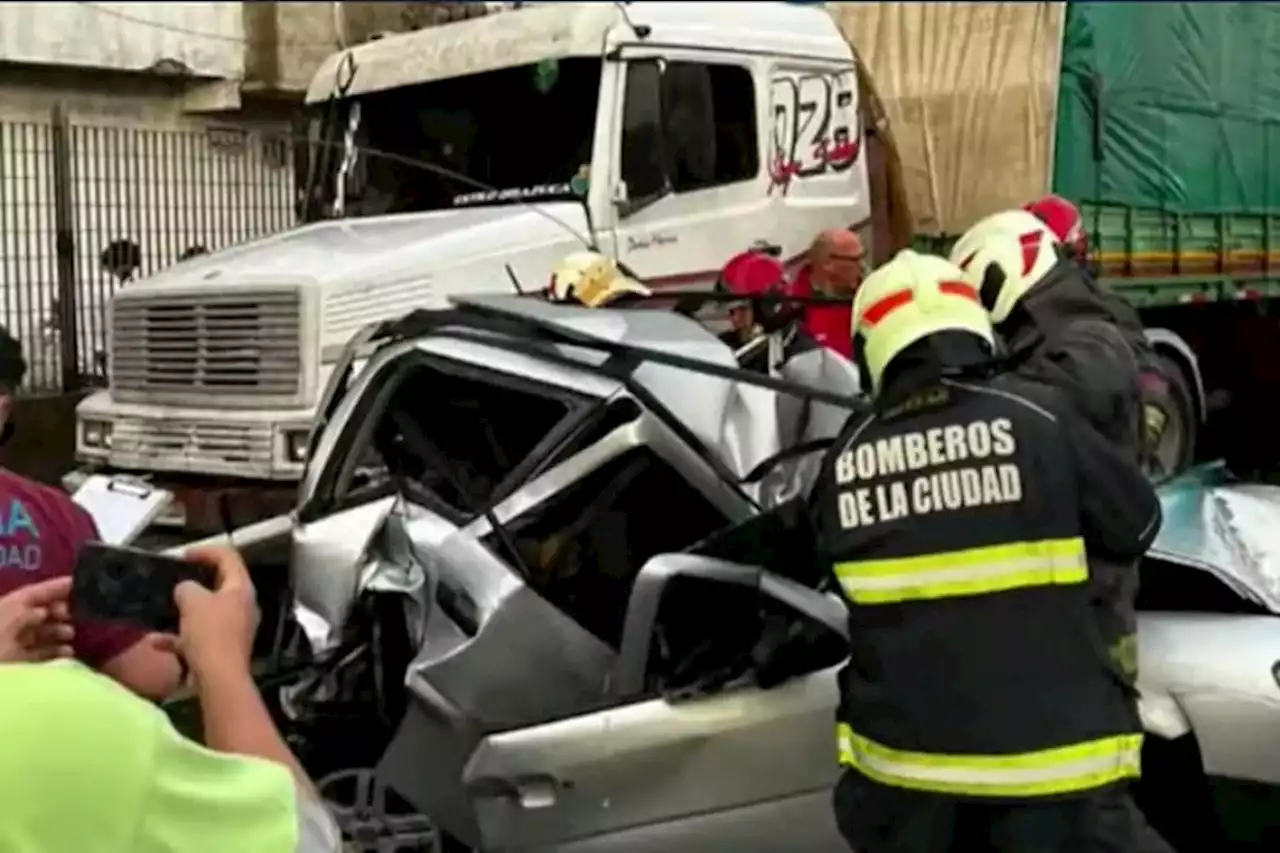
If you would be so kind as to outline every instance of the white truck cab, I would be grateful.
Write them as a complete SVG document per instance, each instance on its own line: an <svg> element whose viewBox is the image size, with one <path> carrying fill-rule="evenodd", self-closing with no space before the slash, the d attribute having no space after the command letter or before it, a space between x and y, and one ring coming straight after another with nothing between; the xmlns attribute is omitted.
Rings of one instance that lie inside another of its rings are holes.
<svg viewBox="0 0 1280 853"><path fill-rule="evenodd" d="M315 408L332 363L352 334L367 323L442 302L450 294L543 289L557 260L588 242L613 255L655 288L709 285L729 256L763 239L798 261L817 231L831 227L868 229L872 210L854 54L823 7L775 2L743 4L637 2L624 4L541 4L373 41L328 57L307 91L309 134L307 180L299 193L302 224L295 229L177 264L118 293L110 308L109 387L86 398L77 409L77 457L87 471L141 473L177 492L189 528L215 529L209 494L237 489L238 524L291 505Z"/></svg>

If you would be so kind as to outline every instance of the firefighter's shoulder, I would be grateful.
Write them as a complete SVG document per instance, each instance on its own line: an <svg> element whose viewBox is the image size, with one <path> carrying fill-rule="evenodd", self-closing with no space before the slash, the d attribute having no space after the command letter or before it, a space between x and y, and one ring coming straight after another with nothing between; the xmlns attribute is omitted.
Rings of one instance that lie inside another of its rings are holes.
<svg viewBox="0 0 1280 853"><path fill-rule="evenodd" d="M1064 414L1072 411L1069 399L1056 386L1023 377L1010 371L979 381L950 380L946 383L956 392L971 394L983 399L988 405L998 408L1007 408L1030 415L1037 419L1056 423Z"/></svg>

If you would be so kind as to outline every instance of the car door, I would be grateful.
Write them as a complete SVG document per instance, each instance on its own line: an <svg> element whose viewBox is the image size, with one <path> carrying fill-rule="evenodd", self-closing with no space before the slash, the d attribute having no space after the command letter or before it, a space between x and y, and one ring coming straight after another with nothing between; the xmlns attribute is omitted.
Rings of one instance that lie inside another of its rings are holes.
<svg viewBox="0 0 1280 853"><path fill-rule="evenodd" d="M612 170L626 190L610 209L617 257L645 281L657 287L711 284L728 257L772 236L775 216L762 161L761 123L769 93L758 88L757 58L727 54L710 55L691 50L627 48L625 68L618 81L621 135Z"/></svg>
<svg viewBox="0 0 1280 853"><path fill-rule="evenodd" d="M662 695L648 696L575 717L484 737L468 763L463 778L485 848L584 853L661 850L671 853L732 849L736 853L811 853L843 849L829 803L836 776L833 724L837 695L834 661L845 653L843 636L805 663L814 668L767 690L754 685L748 676L717 688L709 683L675 690L653 677L663 669L649 663L645 680ZM678 626L665 636L684 636L671 648L670 660L688 660L691 656L675 649L685 647L708 660L733 660L733 648L707 652L700 639L711 634L749 636L732 628L758 606L760 590L708 581L699 587L669 587L660 605L653 609L658 630L666 614L707 613L705 602L693 601L682 607L671 599L717 587L716 619ZM770 610L800 618L791 608L770 598ZM624 639L618 677L625 677L628 642ZM678 676L682 683L708 676L687 671ZM627 616L629 630L636 620L635 598ZM797 595L822 597L804 588Z"/></svg>

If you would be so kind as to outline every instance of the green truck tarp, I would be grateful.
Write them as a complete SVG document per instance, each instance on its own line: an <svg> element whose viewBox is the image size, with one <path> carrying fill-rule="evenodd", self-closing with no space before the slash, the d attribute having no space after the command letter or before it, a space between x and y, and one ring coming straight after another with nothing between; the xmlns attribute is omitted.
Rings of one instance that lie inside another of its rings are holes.
<svg viewBox="0 0 1280 853"><path fill-rule="evenodd" d="M1074 199L1198 213L1226 213L1280 209L1280 15L1280 4L1265 2L1200 3L1068 2L1064 33L1054 157L1054 189Z"/></svg>

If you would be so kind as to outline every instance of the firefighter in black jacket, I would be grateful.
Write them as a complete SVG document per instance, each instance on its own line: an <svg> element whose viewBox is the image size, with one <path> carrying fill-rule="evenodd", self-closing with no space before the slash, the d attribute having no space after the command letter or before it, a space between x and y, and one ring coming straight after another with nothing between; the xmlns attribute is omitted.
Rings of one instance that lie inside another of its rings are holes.
<svg viewBox="0 0 1280 853"><path fill-rule="evenodd" d="M1134 690L1107 653L1106 625L1094 600L1087 552L1127 562L1144 552L1160 526L1159 503L1140 469L1081 420L1052 388L994 372L992 327L977 290L945 259L904 252L866 279L853 304L854 350L874 398L873 411L852 416L829 455L811 500L822 560L831 566L849 604L851 655L839 678L838 759L848 768L835 793L837 820L850 845L861 853L936 853L967 848L1022 853L1161 850L1128 801L1126 783L1138 776L1142 737Z"/></svg>
<svg viewBox="0 0 1280 853"><path fill-rule="evenodd" d="M1166 365L1151 343L1138 312L1126 301L1097 283L1089 256L1089 240L1080 210L1068 200L1056 195L1048 195L1025 205L1024 209L1037 217L1061 243L1065 255L1075 264L1090 298L1104 306L1133 351L1138 367L1142 399L1142 450L1144 462L1153 472L1165 477L1176 473L1180 459L1164 460L1160 458L1160 448L1168 422L1168 412L1176 405L1171 398Z"/></svg>
<svg viewBox="0 0 1280 853"><path fill-rule="evenodd" d="M951 258L963 269L967 281L976 287L1002 339L1010 368L1026 379L1053 386L1063 393L1067 401L1125 456L1141 465L1144 429L1139 356L1130 337L1120 325L1113 306L1059 242L1055 233L1039 218L1023 209L995 214L978 222L956 242ZM1116 638L1111 652L1133 682L1137 679L1136 600L1139 577L1133 560L1121 565L1096 566L1112 583L1097 592L1108 604L1116 627L1106 633Z"/></svg>
<svg viewBox="0 0 1280 853"><path fill-rule="evenodd" d="M1150 348L1138 348L1135 335L1115 309L1115 301L1099 289L1048 225L1028 211L1018 210L994 214L978 222L955 243L950 259L964 271L966 280L978 288L1011 363L1021 375L1057 386L1096 428L1135 459L1140 459L1142 440L1140 367Z"/></svg>

